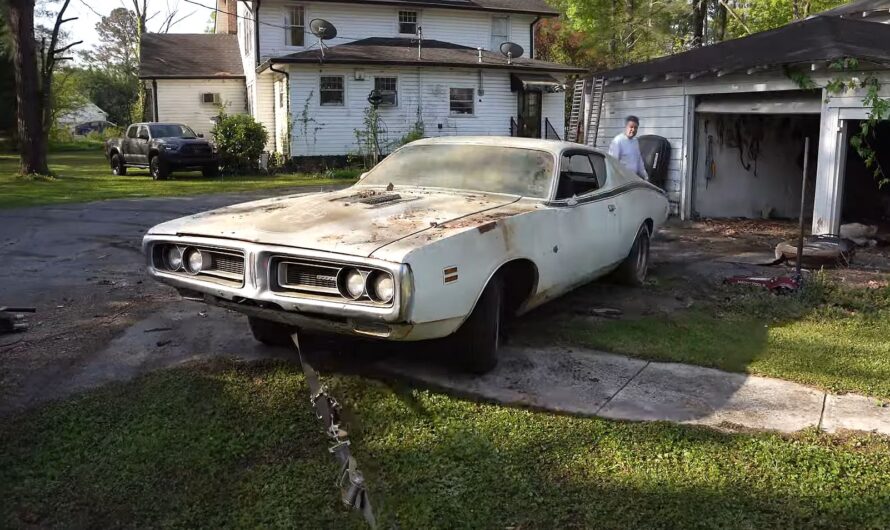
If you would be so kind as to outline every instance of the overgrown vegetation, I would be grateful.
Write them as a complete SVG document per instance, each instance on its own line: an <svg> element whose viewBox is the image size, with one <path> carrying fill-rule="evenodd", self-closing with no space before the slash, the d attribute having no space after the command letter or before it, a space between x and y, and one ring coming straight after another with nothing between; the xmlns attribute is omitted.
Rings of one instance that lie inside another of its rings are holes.
<svg viewBox="0 0 890 530"><path fill-rule="evenodd" d="M268 134L264 126L249 115L244 114L228 115L221 113L212 131L224 171L230 174L242 174L258 171L260 155L264 151L268 138Z"/></svg>
<svg viewBox="0 0 890 530"><path fill-rule="evenodd" d="M786 296L775 296L757 289L727 288L723 299L705 303L672 314L594 323L580 318L561 322L553 336L564 342L648 359L690 363L732 371L753 373L816 385L834 392L857 392L890 400L890 287L871 288L843 286L829 281L817 273L799 294Z"/></svg>
<svg viewBox="0 0 890 530"><path fill-rule="evenodd" d="M423 390L389 386L353 377L326 377L335 395L343 400L355 454L363 469L380 528L881 528L890 526L890 441L870 435L830 436L810 431L790 438L774 434L725 434L703 428L584 419L471 402ZM307 388L296 364L219 364L160 372L128 384L116 385L6 421L0 433L0 525L7 527L241 527L364 528L362 519L342 506L334 482L338 469L307 401Z"/></svg>

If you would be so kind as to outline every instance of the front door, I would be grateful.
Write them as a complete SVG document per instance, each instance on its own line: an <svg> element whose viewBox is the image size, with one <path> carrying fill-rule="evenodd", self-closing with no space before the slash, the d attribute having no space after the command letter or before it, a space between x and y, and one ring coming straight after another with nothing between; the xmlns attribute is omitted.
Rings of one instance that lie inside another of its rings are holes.
<svg viewBox="0 0 890 530"><path fill-rule="evenodd" d="M530 138L541 138L541 130L542 112L541 108L542 100L542 92L521 90L518 99L519 107L518 111L519 121L519 136Z"/></svg>

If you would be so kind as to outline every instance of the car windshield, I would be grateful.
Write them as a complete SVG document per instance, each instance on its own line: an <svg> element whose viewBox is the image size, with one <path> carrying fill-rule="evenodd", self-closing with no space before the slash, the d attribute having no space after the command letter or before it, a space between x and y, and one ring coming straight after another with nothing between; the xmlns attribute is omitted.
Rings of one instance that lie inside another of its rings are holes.
<svg viewBox="0 0 890 530"><path fill-rule="evenodd" d="M149 126L152 138L169 138L173 137L186 138L196 138L197 136L195 132L185 125L171 124L163 124L159 125L151 125Z"/></svg>
<svg viewBox="0 0 890 530"><path fill-rule="evenodd" d="M548 198L554 163L553 154L540 150L499 146L451 144L405 146L386 158L371 170L361 182L361 186L379 186L398 185L446 188L516 195L537 198Z"/></svg>

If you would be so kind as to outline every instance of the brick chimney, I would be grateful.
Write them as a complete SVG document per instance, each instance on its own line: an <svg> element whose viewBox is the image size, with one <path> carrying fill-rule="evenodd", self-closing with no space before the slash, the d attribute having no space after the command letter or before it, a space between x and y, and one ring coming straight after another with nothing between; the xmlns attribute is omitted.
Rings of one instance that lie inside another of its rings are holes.
<svg viewBox="0 0 890 530"><path fill-rule="evenodd" d="M227 34L236 34L238 25L237 22L237 0L216 0L216 7L217 11L216 16L216 33Z"/></svg>

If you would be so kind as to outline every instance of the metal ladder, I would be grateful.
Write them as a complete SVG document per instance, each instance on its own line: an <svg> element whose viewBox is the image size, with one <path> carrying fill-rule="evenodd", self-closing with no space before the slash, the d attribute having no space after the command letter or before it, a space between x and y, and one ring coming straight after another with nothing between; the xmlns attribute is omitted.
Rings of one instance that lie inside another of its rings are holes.
<svg viewBox="0 0 890 530"><path fill-rule="evenodd" d="M585 137L584 142L586 145L595 146L596 144L604 94L605 81L605 77L593 77L592 82L590 104L585 125Z"/></svg>
<svg viewBox="0 0 890 530"><path fill-rule="evenodd" d="M583 111L584 97L584 91L586 83L586 78L580 78L575 81L573 91L569 122L568 128L566 136L567 141L574 142L578 141L579 131L579 126L584 126L580 122Z"/></svg>

